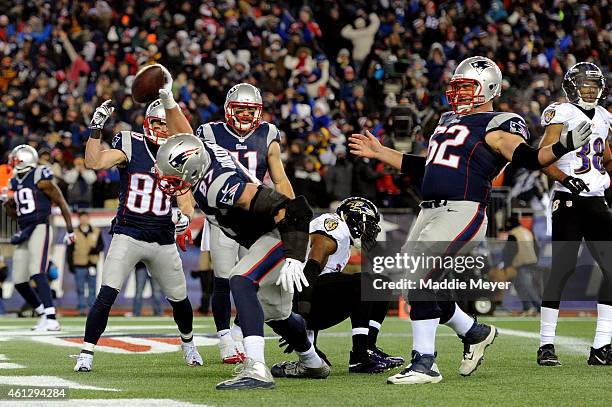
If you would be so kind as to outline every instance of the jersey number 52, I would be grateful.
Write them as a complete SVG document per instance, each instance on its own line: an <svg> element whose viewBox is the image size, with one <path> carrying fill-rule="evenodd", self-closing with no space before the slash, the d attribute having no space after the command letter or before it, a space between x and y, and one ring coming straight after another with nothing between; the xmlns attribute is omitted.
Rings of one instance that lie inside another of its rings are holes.
<svg viewBox="0 0 612 407"><path fill-rule="evenodd" d="M462 145L470 133L470 131L465 125L454 125L449 127L443 126L439 126L435 129L429 144L428 154L426 164L427 165L431 163L433 164L445 166L457 169L459 165L460 156L446 152L447 147L454 147ZM449 137L440 142L436 141L434 137L436 135L448 135Z"/></svg>

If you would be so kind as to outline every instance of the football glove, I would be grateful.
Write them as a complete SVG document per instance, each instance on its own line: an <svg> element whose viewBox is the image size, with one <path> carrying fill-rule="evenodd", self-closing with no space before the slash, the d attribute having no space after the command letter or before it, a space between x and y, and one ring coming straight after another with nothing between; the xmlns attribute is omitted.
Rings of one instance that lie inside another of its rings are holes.
<svg viewBox="0 0 612 407"><path fill-rule="evenodd" d="M586 184L582 179L570 176L568 176L560 182L564 186L573 194L578 195L583 191L591 191Z"/></svg>
<svg viewBox="0 0 612 407"><path fill-rule="evenodd" d="M177 211L173 211L172 220L175 224L175 235L179 235L184 233L188 229L190 224L190 220L188 216L182 214L180 210L175 210Z"/></svg>
<svg viewBox="0 0 612 407"><path fill-rule="evenodd" d="M64 244L69 245L71 245L75 243L76 237L74 232L67 232L63 239Z"/></svg>
<svg viewBox="0 0 612 407"><path fill-rule="evenodd" d="M303 272L304 263L300 261L292 258L286 258L283 266L280 271L280 274L276 282L276 286L282 285L283 290L289 293L294 293L294 285L298 292L302 292L302 285L306 287L310 286Z"/></svg>
<svg viewBox="0 0 612 407"><path fill-rule="evenodd" d="M106 122L110 117L115 109L111 105L112 101L109 99L104 102L98 107L95 109L94 113L90 122L89 128L92 130L102 130Z"/></svg>
<svg viewBox="0 0 612 407"><path fill-rule="evenodd" d="M191 233L191 229L187 228L185 232L185 233L176 236L176 242L181 250L184 252L188 251L187 250L187 244L193 244L192 234Z"/></svg>
<svg viewBox="0 0 612 407"><path fill-rule="evenodd" d="M584 120L579 123L573 130L569 130L568 122L565 122L563 126L559 141L567 150L572 151L582 146L588 142L592 133L591 124L589 121Z"/></svg>

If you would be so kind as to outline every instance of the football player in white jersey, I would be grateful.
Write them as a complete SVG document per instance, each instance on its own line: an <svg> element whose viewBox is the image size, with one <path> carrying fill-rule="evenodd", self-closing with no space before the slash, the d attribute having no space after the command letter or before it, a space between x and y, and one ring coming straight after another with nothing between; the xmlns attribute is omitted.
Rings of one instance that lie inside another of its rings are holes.
<svg viewBox="0 0 612 407"><path fill-rule="evenodd" d="M373 247L380 229L379 225L380 215L375 205L367 199L359 197L350 197L341 202L335 213L325 213L310 221L310 245L308 257L304 272L311 285L298 294L298 311L306 321L310 334L315 338L318 331L332 327L350 317L352 328L352 349L349 360L349 373L380 373L403 364L404 358L389 356L376 346L377 336L388 309L389 301L362 301L361 288L361 273L353 274L342 273L349 260L351 253L351 246L368 250ZM300 377L300 361L285 361L273 366L271 370L273 377ZM289 353L293 350L288 346L285 352ZM286 344L281 340L281 347Z"/></svg>
<svg viewBox="0 0 612 407"><path fill-rule="evenodd" d="M588 361L588 365L612 365L612 350L610 344L612 337L612 271L611 262L602 257L602 242L612 240L612 215L604 198L604 192L610 185L610 174L612 170L612 157L607 140L612 120L612 115L597 103L606 99L608 92L601 70L592 63L580 62L570 68L565 75L562 86L569 102L563 103L554 103L543 111L541 122L546 129L541 144L545 145L556 142L564 129L578 129L589 125L593 131L590 142L579 148L562 156L557 162L542 171L555 180L554 194L552 200L552 237L553 243L552 270L544 289L541 311L540 336L540 347L537 353L537 364L547 366L561 365L554 349L554 342L561 295L568 279L575 270L578 252L582 238L586 241L591 253L602 269L604 277L600 290L597 308L598 314L596 332Z"/></svg>

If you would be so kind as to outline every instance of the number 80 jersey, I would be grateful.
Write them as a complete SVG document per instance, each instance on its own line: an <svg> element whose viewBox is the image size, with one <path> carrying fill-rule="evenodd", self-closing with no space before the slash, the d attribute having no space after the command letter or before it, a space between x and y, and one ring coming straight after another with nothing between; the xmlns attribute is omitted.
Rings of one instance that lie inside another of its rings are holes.
<svg viewBox="0 0 612 407"><path fill-rule="evenodd" d="M508 162L503 156L495 152L486 144L485 137L489 132L500 130L518 135L526 140L530 139L526 122L519 116L513 113L495 112L483 112L459 115L452 112L446 112L441 117L439 123L430 139L428 153L422 187L423 200L443 200L472 201L487 204L492 186L491 182L500 172Z"/></svg>
<svg viewBox="0 0 612 407"><path fill-rule="evenodd" d="M154 146L150 148L143 134L127 131L122 131L115 136L112 143L112 148L120 150L124 153L127 159L125 166L119 167L120 175L120 185L119 204L117 214L112 224L111 233L117 233L127 235L137 240L148 242L153 242L163 245L174 243L174 226L171 209L172 205L171 197L163 193L158 187L158 181L154 171L155 156L156 152L151 150Z"/></svg>
<svg viewBox="0 0 612 407"><path fill-rule="evenodd" d="M600 106L596 106L592 120L580 108L570 103L553 103L543 111L541 122L543 127L553 124L559 124L568 123L568 129L572 131L581 121L590 121L593 132L590 138L590 142L581 148L562 156L555 164L566 175L580 178L589 186L589 191L581 191L580 196L603 196L605 191L610 185L610 178L605 169L603 162L603 156L606 146L606 141L612 120L612 116L607 110ZM564 192L571 192L558 182L555 182L555 189Z"/></svg>

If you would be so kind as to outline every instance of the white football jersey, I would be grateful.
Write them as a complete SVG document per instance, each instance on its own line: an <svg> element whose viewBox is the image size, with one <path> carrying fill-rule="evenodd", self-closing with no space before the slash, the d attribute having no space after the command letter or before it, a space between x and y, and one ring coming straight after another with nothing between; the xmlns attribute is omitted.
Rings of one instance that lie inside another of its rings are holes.
<svg viewBox="0 0 612 407"><path fill-rule="evenodd" d="M350 257L350 232L346 223L336 213L327 213L319 216L311 221L309 231L311 234L316 233L320 233L331 238L336 241L337 247L335 252L328 257L328 261L323 267L321 274L335 273L342 272Z"/></svg>
<svg viewBox="0 0 612 407"><path fill-rule="evenodd" d="M551 124L562 124L567 122L570 130L574 129L579 123L585 120L591 122L593 132L589 143L578 149L563 156L555 163L560 170L570 176L581 178L591 191L581 191L580 196L604 196L604 190L610 186L610 177L603 166L603 157L610 127L612 123L612 115L601 106L597 106L592 120L587 116L576 106L570 103L553 103L543 111L540 124L545 127ZM555 190L571 192L558 182L555 182Z"/></svg>

